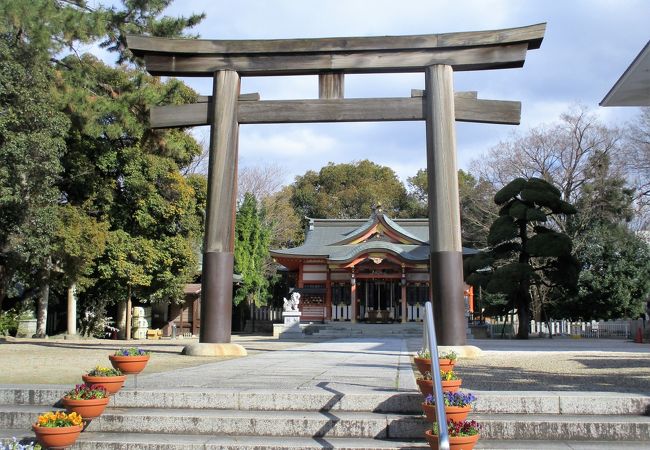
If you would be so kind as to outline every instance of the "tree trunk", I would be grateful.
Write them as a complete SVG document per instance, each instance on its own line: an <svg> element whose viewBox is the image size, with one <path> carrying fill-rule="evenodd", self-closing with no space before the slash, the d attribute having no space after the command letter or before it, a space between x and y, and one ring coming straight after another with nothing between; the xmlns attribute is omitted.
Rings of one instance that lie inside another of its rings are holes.
<svg viewBox="0 0 650 450"><path fill-rule="evenodd" d="M72 283L68 288L67 293L67 335L77 335L77 330L76 324L77 316L76 283Z"/></svg>
<svg viewBox="0 0 650 450"><path fill-rule="evenodd" d="M517 296L517 312L519 323L519 328L517 334L517 339L529 339L529 334L528 329L530 318L529 309L530 299L527 291L527 287L525 287L526 293L523 288L521 293L520 291Z"/></svg>
<svg viewBox="0 0 650 450"><path fill-rule="evenodd" d="M42 269L41 278L41 284L37 304L37 328L35 336L33 337L42 338L46 337L47 314L49 299L49 294L50 286L49 282L50 268L50 258L48 257L45 264L46 267Z"/></svg>
<svg viewBox="0 0 650 450"><path fill-rule="evenodd" d="M116 326L119 330L117 334L119 339L125 339L126 333L126 314L127 304L126 300L119 303L118 306L116 321Z"/></svg>
<svg viewBox="0 0 650 450"><path fill-rule="evenodd" d="M7 283L5 279L6 275L6 269L4 265L0 263L0 311L4 310L3 309L2 307L6 296L6 289Z"/></svg>
<svg viewBox="0 0 650 450"><path fill-rule="evenodd" d="M518 317L519 321L519 328L517 334L517 339L528 339L529 337L528 329L530 318L530 306L531 302L530 289L530 283L528 279L520 283L516 296L515 302L517 306ZM519 256L519 262L530 266L530 255L525 251L527 242L528 241L526 221L520 220L518 224L519 226L519 233L521 241L521 247L522 249Z"/></svg>
<svg viewBox="0 0 650 450"><path fill-rule="evenodd" d="M128 295L126 309L126 314L125 335L125 339L127 340L131 339L132 317L132 307L131 290L131 286L129 286L128 291Z"/></svg>

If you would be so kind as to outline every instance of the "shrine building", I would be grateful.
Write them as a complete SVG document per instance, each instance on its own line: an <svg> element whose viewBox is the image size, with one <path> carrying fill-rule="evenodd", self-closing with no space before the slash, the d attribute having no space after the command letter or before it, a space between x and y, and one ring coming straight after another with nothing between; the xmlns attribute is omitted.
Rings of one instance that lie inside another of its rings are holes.
<svg viewBox="0 0 650 450"><path fill-rule="evenodd" d="M424 313L424 304L431 296L429 277L429 222L427 218L415 219L390 219L378 206L369 219L309 219L305 241L301 246L287 249L271 250L271 257L289 271L289 283L301 294L300 307L303 321L399 322L420 321ZM473 290L466 285L464 299L467 313L473 312ZM473 249L463 248L463 256L476 253Z"/></svg>

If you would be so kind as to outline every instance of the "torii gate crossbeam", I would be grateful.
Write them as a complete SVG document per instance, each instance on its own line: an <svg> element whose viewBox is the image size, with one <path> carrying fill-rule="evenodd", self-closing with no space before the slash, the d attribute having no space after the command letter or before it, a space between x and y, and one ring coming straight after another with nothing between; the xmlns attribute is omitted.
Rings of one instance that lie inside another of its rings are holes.
<svg viewBox="0 0 650 450"><path fill-rule="evenodd" d="M160 128L211 124L211 132L206 223L203 264L200 345L230 343L232 304L232 283L238 133L239 123L266 123L398 120L426 120L429 207L430 277L439 345L465 345L466 325L464 314L461 241L456 156L455 120L494 123L519 123L520 103L477 99L475 93L453 93L453 71L499 69L523 66L527 50L539 48L545 33L545 23L525 27L487 31L410 36L228 41L224 40L183 40L128 36L128 47L136 56L144 58L147 70L154 75L187 76L210 76L214 79L212 98L202 97L197 104L152 108L152 126ZM401 99L344 99L343 90L345 73L393 73L422 71L425 75L425 94ZM262 101L254 94L240 95L240 76L310 75L319 75L319 100L277 101Z"/></svg>

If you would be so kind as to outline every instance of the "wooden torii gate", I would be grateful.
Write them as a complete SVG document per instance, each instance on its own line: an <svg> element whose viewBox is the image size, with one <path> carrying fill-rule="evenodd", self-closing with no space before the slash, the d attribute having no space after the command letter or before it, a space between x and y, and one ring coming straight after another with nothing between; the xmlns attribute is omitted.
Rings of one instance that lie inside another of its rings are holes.
<svg viewBox="0 0 650 450"><path fill-rule="evenodd" d="M453 72L522 67L529 49L539 49L544 36L546 23L523 27L488 31L404 36L269 40L199 40L158 38L130 35L127 39L128 47L136 56L144 58L146 68L152 75L213 77L212 97L201 97L197 104L157 107L151 109L151 126L155 128L211 125L207 207L203 256L200 344L229 344L231 339L232 285L236 187L239 124L426 120L429 216L430 276L439 345L464 345L466 341L466 321L464 315L461 237L454 120L470 122L519 124L521 104L517 102L478 99L476 92L453 93ZM344 75L359 73L398 73L425 72L425 91L413 91L410 98L344 99ZM262 101L257 94L240 94L240 76L278 76L283 75L319 75L319 100Z"/></svg>

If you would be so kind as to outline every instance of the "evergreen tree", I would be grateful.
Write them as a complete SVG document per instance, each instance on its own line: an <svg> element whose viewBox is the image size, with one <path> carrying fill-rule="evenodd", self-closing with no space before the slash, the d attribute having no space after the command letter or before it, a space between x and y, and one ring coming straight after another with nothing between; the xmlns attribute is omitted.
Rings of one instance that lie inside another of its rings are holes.
<svg viewBox="0 0 650 450"><path fill-rule="evenodd" d="M245 300L258 305L265 305L269 294L270 280L270 274L268 269L270 261L269 248L271 234L269 228L264 225L263 214L258 208L257 202L252 194L246 192L244 199L237 212L235 234L236 232L235 249L235 272L242 276L242 281L234 296L235 306Z"/></svg>
<svg viewBox="0 0 650 450"><path fill-rule="evenodd" d="M645 311L645 305L650 297L650 246L621 225L601 223L585 231L575 241L575 250L580 259L581 267L578 283L578 293L553 304L552 312L558 317L580 318L586 320L603 320L625 318L636 318Z"/></svg>
<svg viewBox="0 0 650 450"><path fill-rule="evenodd" d="M85 304L99 310L119 299L118 328L124 329L129 302L134 297L142 301L182 301L182 287L196 275L203 211L197 204L198 195L194 187L201 188L197 180L189 181L179 171L201 152L198 143L188 134L180 130L155 131L148 127L148 105L187 102L196 98L196 94L177 80L172 79L164 82L133 69L110 67L89 55L70 57L62 60L68 69L61 72L61 102L72 121L64 162L65 170L59 187L67 202L74 205L81 205L98 219L110 224L106 253L98 260L96 274L97 282L89 293L93 303Z"/></svg>
<svg viewBox="0 0 650 450"><path fill-rule="evenodd" d="M300 217L325 218L366 218L370 216L373 206L380 204L387 213L396 218L406 213L407 203L406 190L394 171L388 167L378 165L368 160L364 160L347 164L335 164L331 163L324 167L317 173L313 171L309 171L302 176L297 176L293 186L292 202Z"/></svg>
<svg viewBox="0 0 650 450"><path fill-rule="evenodd" d="M560 198L560 191L542 179L534 178L529 179L517 178L496 193L494 200L500 207L499 216L492 224L488 237L489 251L481 253L465 261L465 274L468 284L485 286L489 293L500 293L506 295L512 307L517 309L519 324L518 338L524 339L528 338L528 326L530 318L531 288L540 286L549 289L551 298L560 298L576 287L578 275L578 262L572 255L572 240L565 234L554 230L546 224L554 216L576 214L575 208Z"/></svg>
<svg viewBox="0 0 650 450"><path fill-rule="evenodd" d="M40 50L17 31L11 32L5 27L0 34L0 159L0 307L9 288L12 295L28 297L38 292L39 306L37 334L44 335L52 264L51 255L54 236L59 194L55 184L60 175L61 169L60 159L65 150L65 137L69 123L65 115L59 112L54 101L53 82L56 75L47 62L47 54ZM24 292L14 291L16 286L23 286Z"/></svg>
<svg viewBox="0 0 650 450"><path fill-rule="evenodd" d="M13 113L0 117L2 168L2 193L0 252L0 302L5 296L6 287L27 286L21 297L28 298L36 286L40 291L38 332L43 335L52 269L63 270L68 283L82 272L88 281L95 277L93 298L115 298L135 286L140 299L179 299L182 285L196 271L196 252L201 223L194 190L180 174L180 168L189 163L199 150L194 138L180 130L157 132L148 129L148 109L151 104L182 103L196 99L196 94L174 79L163 83L139 71L108 67L91 56L80 54L75 47L80 43L97 43L117 53L120 62L133 60L124 45L126 32L177 38L202 19L203 15L175 18L159 16L172 0L123 1L121 6L91 7L83 0L36 0L29 2L0 0L0 34L2 55L0 109ZM87 243L88 235L71 233L65 240L57 226L68 226L71 219L76 223L106 224L110 227L107 252L91 276L86 275L90 261L80 261L76 252ZM121 259L111 260L115 254L134 256L138 270L129 271L120 266ZM138 283L121 283L120 275L129 272L128 280L137 279ZM28 183L39 188L32 193L26 191ZM11 174L22 174L27 180L21 180ZM74 235L81 240L76 243L70 242ZM125 244L121 250L114 246Z"/></svg>

